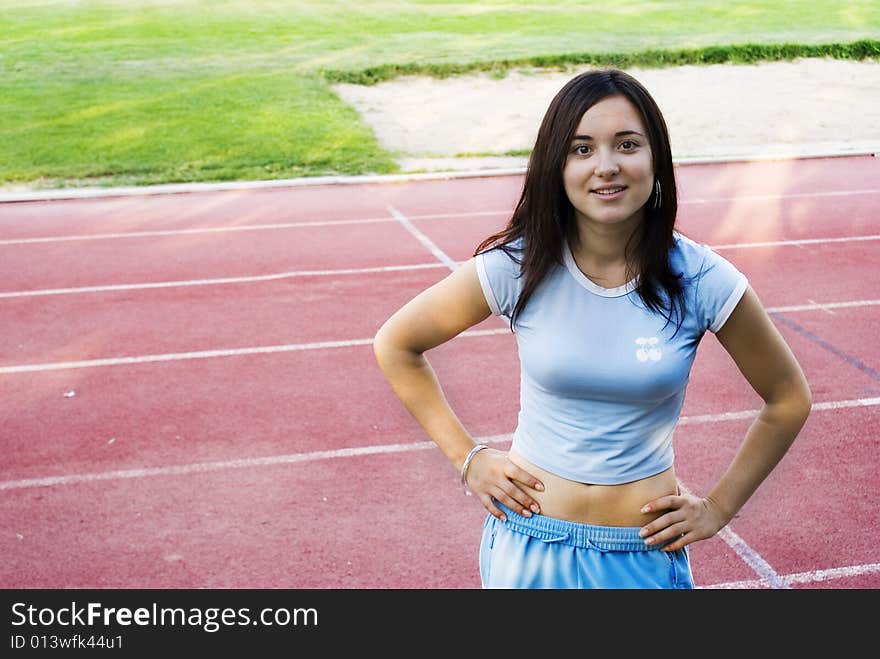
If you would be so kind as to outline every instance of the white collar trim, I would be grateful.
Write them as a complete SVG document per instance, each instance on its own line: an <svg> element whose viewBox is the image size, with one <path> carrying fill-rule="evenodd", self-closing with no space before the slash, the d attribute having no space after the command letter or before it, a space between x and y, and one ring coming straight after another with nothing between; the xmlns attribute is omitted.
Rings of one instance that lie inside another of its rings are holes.
<svg viewBox="0 0 880 659"><path fill-rule="evenodd" d="M597 295L604 297L618 297L626 295L636 289L638 285L639 277L635 277L624 285L612 288L605 288L597 284L588 278L579 268L572 254L568 241L565 241L563 253L565 264L569 271L577 282L587 290Z"/></svg>

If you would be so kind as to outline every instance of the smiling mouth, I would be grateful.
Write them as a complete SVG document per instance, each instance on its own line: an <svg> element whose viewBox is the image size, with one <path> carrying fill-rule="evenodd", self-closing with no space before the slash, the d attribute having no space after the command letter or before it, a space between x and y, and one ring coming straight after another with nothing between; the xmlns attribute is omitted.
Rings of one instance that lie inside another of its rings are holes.
<svg viewBox="0 0 880 659"><path fill-rule="evenodd" d="M618 186L612 187L599 189L595 189L590 192L602 196L611 197L616 195L620 193L626 189L626 186Z"/></svg>

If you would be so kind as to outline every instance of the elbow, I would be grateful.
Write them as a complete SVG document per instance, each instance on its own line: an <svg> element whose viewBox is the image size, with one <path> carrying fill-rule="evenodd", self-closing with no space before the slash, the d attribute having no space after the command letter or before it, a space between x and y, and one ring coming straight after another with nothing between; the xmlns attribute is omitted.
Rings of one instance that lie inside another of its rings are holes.
<svg viewBox="0 0 880 659"><path fill-rule="evenodd" d="M387 377L392 377L402 369L421 365L421 361L424 351L413 344L413 340L406 328L392 316L378 329L374 335L372 342L373 353L377 363Z"/></svg>
<svg viewBox="0 0 880 659"><path fill-rule="evenodd" d="M388 339L387 322L382 325L373 337L372 345L374 356L381 368L383 361L383 357L387 354L388 346Z"/></svg>
<svg viewBox="0 0 880 659"><path fill-rule="evenodd" d="M384 323L375 334L372 342L373 354L378 364L383 371L387 372L393 363L398 363L403 353L409 353L402 343L399 336L394 331L390 320Z"/></svg>
<svg viewBox="0 0 880 659"><path fill-rule="evenodd" d="M812 405L813 401L812 397L812 393L808 385L805 383L802 391L799 397L799 402L798 404L800 413L802 414L803 421L805 423L812 410Z"/></svg>
<svg viewBox="0 0 880 659"><path fill-rule="evenodd" d="M800 426L804 425L812 410L812 393L806 380L802 380L799 384L790 390L786 399L786 406L793 421Z"/></svg>
<svg viewBox="0 0 880 659"><path fill-rule="evenodd" d="M812 410L812 394L809 386L805 378L800 377L791 379L775 388L772 394L764 398L765 406L770 415L785 426L793 429L797 428L796 433L805 424Z"/></svg>

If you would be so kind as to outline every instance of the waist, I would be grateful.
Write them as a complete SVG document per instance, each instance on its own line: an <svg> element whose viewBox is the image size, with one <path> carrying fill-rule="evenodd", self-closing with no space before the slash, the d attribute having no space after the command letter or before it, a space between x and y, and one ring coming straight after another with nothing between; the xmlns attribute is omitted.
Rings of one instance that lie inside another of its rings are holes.
<svg viewBox="0 0 880 659"><path fill-rule="evenodd" d="M631 482L614 485L605 485L577 482L557 475L540 468L512 450L508 453L510 460L536 477L544 484L544 491L540 492L523 484L518 483L539 505L543 515L569 521L602 526L643 526L662 514L657 512L646 514L640 512L641 507L647 502L662 496L678 493L678 486L673 467L651 476Z"/></svg>

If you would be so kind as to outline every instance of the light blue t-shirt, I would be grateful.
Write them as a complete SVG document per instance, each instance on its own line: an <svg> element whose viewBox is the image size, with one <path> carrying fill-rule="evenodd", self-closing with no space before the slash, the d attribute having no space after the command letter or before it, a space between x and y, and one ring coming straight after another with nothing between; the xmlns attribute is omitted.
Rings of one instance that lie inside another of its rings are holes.
<svg viewBox="0 0 880 659"><path fill-rule="evenodd" d="M675 333L677 318L668 323L665 315L647 309L635 291L637 279L613 290L600 287L580 272L566 242L563 252L564 266L554 266L533 293L514 327L521 367L520 410L511 448L537 466L573 481L597 484L620 484L651 476L673 465L673 433L683 405L687 383L699 342L706 331L718 332L748 287L747 277L708 247L677 233L669 260L674 273L683 273L686 310L681 328ZM477 272L487 303L495 315L510 317L523 284L518 264L499 248L476 255Z"/></svg>

